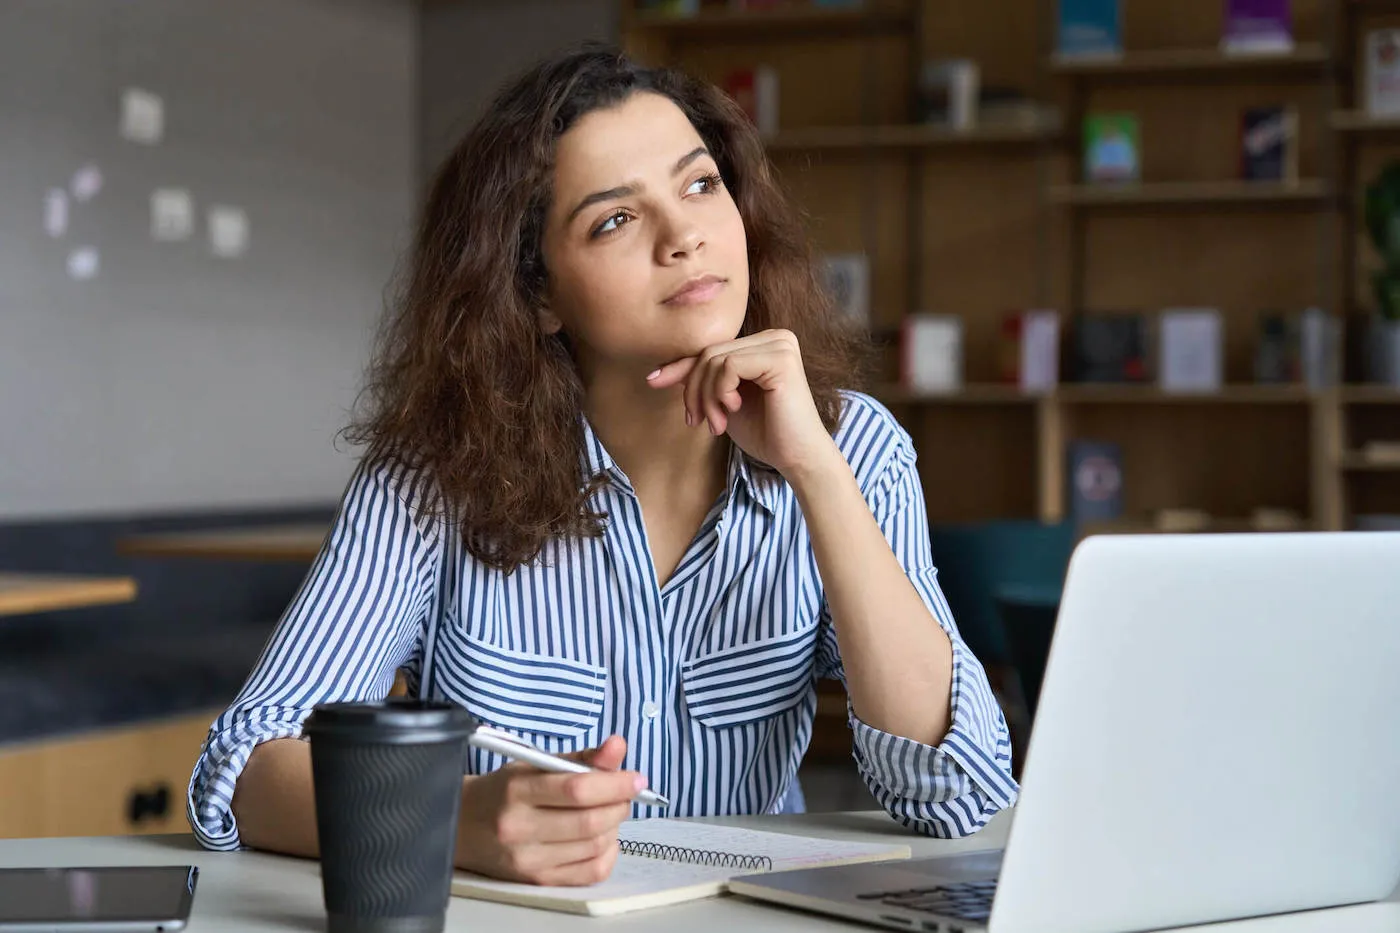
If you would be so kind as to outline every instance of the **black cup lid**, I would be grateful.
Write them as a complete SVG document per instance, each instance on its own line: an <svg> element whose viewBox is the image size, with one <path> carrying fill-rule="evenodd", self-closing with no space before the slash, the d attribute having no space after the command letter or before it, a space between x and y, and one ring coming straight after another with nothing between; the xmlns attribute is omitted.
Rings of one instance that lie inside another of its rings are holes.
<svg viewBox="0 0 1400 933"><path fill-rule="evenodd" d="M423 743L464 739L474 729L475 721L465 708L451 702L392 697L380 702L343 702L318 704L305 722L302 729L314 741L319 736L382 742Z"/></svg>

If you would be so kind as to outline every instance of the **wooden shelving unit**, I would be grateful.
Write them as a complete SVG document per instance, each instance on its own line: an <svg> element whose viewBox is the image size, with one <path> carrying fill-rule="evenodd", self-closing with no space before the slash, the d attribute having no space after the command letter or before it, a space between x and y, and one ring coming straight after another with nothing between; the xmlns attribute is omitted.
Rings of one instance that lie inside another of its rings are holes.
<svg viewBox="0 0 1400 933"><path fill-rule="evenodd" d="M1400 119L1374 119L1356 109L1354 87L1339 91L1339 82L1357 80L1355 35L1334 27L1373 12L1400 15L1400 1L1293 0L1298 44L1287 54L1231 55L1219 50L1220 7L1143 0L1125 20L1124 55L1071 60L1052 54L1055 0L990 0L955 14L936 0L867 0L866 10L826 10L796 6L773 12L710 11L687 21L623 14L624 37L635 55L721 82L728 69L767 63L780 72L780 131L766 141L776 168L811 220L818 251L866 250L871 259L873 334L897 336L903 315L918 311L957 312L963 317L966 385L956 393L930 394L904 390L887 369L873 393L892 408L920 445L940 454L922 461L931 522L1038 517L1049 522L1066 518L1066 447L1077 439L1114 440L1125 450L1125 513L1140 516L1164 508L1199 508L1216 516L1247 516L1258 507L1302 514L1304 528L1347 528L1353 510L1348 480L1389 483L1388 470L1356 468L1357 440L1379 437L1400 391L1373 385L1327 389L1253 384L1251 354L1259 309L1355 308L1355 174L1347 146L1400 144ZM1013 309L1151 310L1182 306L1219 306L1226 321L1226 386L1216 394L1170 393L1148 385L1065 385L1038 395L999 382L1001 316ZM923 58L974 57L985 85L1014 86L1059 112L1058 119L1036 126L983 126L961 133L917 123L914 91ZM1301 117L1299 180L1273 183L1237 179L1238 118L1243 107L1293 103ZM1137 111L1142 125L1143 183L1115 186L1080 184L1082 118L1096 111ZM1215 518L1210 531L1251 531L1249 518ZM1330 257L1338 240L1342 274ZM1122 528L1151 530L1130 519Z"/></svg>
<svg viewBox="0 0 1400 933"><path fill-rule="evenodd" d="M1400 116L1392 117L1376 117L1356 110L1335 111L1330 120L1332 129L1340 133L1356 134L1360 135L1393 133L1400 129Z"/></svg>
<svg viewBox="0 0 1400 933"><path fill-rule="evenodd" d="M765 11L710 9L692 17L678 17L638 11L624 0L624 27L667 37L759 41L803 35L823 35L846 36L853 34L905 33L912 21L907 12L899 8L879 7L870 10L862 9L783 7Z"/></svg>
<svg viewBox="0 0 1400 933"><path fill-rule="evenodd" d="M1321 43L1298 43L1289 53L1229 54L1213 48L1185 48L1155 49L1127 52L1119 56L1079 57L1051 56L1050 69L1055 75L1064 77L1105 78L1115 77L1180 79L1206 79L1221 75L1290 76L1306 79L1324 70L1330 64L1330 57Z"/></svg>
<svg viewBox="0 0 1400 933"><path fill-rule="evenodd" d="M1057 125L1036 126L983 124L967 130L954 130L930 125L906 124L905 125L808 127L785 131L767 140L767 147L772 152L840 150L901 149L937 149L949 147L1034 146L1053 141L1058 131Z"/></svg>
<svg viewBox="0 0 1400 933"><path fill-rule="evenodd" d="M1050 196L1053 203L1078 207L1139 206L1282 205L1315 204L1322 207L1332 195L1331 184L1321 179L1304 179L1296 182L1240 181L1215 181L1064 185L1051 188Z"/></svg>

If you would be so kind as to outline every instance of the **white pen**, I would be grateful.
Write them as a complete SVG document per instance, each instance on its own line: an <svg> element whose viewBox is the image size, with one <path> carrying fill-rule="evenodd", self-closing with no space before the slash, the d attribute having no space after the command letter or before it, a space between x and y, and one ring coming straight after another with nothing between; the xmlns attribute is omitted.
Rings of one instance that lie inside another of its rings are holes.
<svg viewBox="0 0 1400 933"><path fill-rule="evenodd" d="M552 755L511 734L479 724L468 737L468 743L472 746L532 765L546 771L561 773L586 773L597 770L587 765ZM647 789L636 794L634 799L644 804L659 807L669 807L669 800Z"/></svg>

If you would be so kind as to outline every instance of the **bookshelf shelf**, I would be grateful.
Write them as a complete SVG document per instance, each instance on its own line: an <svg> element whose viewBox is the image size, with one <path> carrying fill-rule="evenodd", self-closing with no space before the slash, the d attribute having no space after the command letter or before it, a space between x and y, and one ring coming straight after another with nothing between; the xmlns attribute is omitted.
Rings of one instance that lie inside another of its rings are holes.
<svg viewBox="0 0 1400 933"><path fill-rule="evenodd" d="M1362 135L1372 134L1379 135L1400 131L1400 116L1374 116L1360 110L1343 110L1332 114L1330 124L1334 131Z"/></svg>
<svg viewBox="0 0 1400 933"><path fill-rule="evenodd" d="M1274 528L1260 527L1247 517L1212 517L1204 527L1177 532L1160 527L1151 518L1136 518L1084 524L1081 533L1085 536L1097 534L1156 534L1179 533L1206 534L1239 533L1268 533L1274 531L1317 530L1316 523L1305 518L1296 526L1288 528Z"/></svg>
<svg viewBox="0 0 1400 933"><path fill-rule="evenodd" d="M1342 387L1340 391L1340 398L1343 403L1362 405L1400 405L1400 388L1381 385L1369 385L1357 384Z"/></svg>
<svg viewBox="0 0 1400 933"><path fill-rule="evenodd" d="M1051 122L1041 126L983 124L968 130L955 130L944 127L918 124L901 125L805 127L784 131L766 141L769 152L790 152L888 149L933 149L949 147L1020 145L1029 147L1055 139L1059 127Z"/></svg>
<svg viewBox="0 0 1400 933"><path fill-rule="evenodd" d="M1339 458L1338 464L1341 469L1350 472L1366 472L1375 473L1400 472L1400 460L1373 459L1363 451L1344 451Z"/></svg>
<svg viewBox="0 0 1400 933"><path fill-rule="evenodd" d="M1287 386L1239 384L1227 385L1219 391L1198 393L1167 391L1152 385L1066 384L1060 386L1055 394L1058 399L1068 404L1155 405L1288 405L1307 404L1317 396L1304 386Z"/></svg>
<svg viewBox="0 0 1400 933"><path fill-rule="evenodd" d="M1117 56L1071 57L1055 55L1050 58L1050 70L1059 76L1079 78L1161 78L1177 80L1187 77L1226 77L1239 74L1295 75L1303 80L1330 66L1332 60L1323 46L1317 43L1300 43L1289 53L1228 54L1217 49L1196 48L1130 51Z"/></svg>
<svg viewBox="0 0 1400 933"><path fill-rule="evenodd" d="M1061 185L1050 188L1050 196L1052 203L1077 207L1230 205L1288 206L1324 206L1332 196L1332 186L1324 179L1306 179L1295 182L1225 181Z"/></svg>
<svg viewBox="0 0 1400 933"><path fill-rule="evenodd" d="M1009 405L1032 404L1048 396L1024 392L1018 386L995 383L973 383L965 385L957 391L944 393L919 392L896 385L882 385L873 390L876 398L889 405Z"/></svg>
<svg viewBox="0 0 1400 933"><path fill-rule="evenodd" d="M631 17L630 28L672 38L712 38L765 40L787 35L856 36L876 34L905 34L911 23L910 13L896 9L832 9L793 7L768 11L708 10L693 16L673 16L639 11Z"/></svg>

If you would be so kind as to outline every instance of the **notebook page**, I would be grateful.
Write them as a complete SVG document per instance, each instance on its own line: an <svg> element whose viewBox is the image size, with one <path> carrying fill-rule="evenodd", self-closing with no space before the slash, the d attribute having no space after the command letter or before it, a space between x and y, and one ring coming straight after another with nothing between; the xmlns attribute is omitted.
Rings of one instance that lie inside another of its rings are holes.
<svg viewBox="0 0 1400 933"><path fill-rule="evenodd" d="M871 843L857 843L696 822L660 818L624 822L619 829L619 839L694 849L753 856L766 856L772 860L774 870L784 870L822 865L909 857L911 853L909 846ZM729 876L753 871L728 869Z"/></svg>

